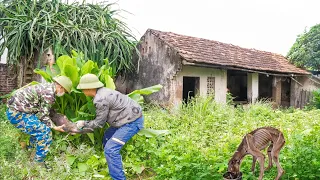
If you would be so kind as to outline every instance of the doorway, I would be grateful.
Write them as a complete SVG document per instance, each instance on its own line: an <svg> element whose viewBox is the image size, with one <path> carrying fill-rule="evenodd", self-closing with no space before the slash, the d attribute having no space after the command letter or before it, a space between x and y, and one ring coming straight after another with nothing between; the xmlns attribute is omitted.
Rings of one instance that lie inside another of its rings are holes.
<svg viewBox="0 0 320 180"><path fill-rule="evenodd" d="M247 72L234 70L228 70L227 73L227 87L230 94L231 92L232 97L234 97L234 101L237 105L237 103L243 104L241 103L247 103Z"/></svg>
<svg viewBox="0 0 320 180"><path fill-rule="evenodd" d="M259 100L272 100L272 92L273 84L272 86L273 80L274 77L270 75L260 74L259 75Z"/></svg>
<svg viewBox="0 0 320 180"><path fill-rule="evenodd" d="M183 101L186 103L188 103L189 100L197 95L199 91L199 86L200 78L198 77L183 77Z"/></svg>
<svg viewBox="0 0 320 180"><path fill-rule="evenodd" d="M291 79L289 78L282 78L281 85L281 106L284 107L289 107L290 105L290 95Z"/></svg>

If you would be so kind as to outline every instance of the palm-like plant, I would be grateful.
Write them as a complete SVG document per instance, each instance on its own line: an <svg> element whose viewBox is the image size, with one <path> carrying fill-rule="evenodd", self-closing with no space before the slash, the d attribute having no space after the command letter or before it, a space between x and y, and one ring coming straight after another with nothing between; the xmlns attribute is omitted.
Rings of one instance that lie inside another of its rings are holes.
<svg viewBox="0 0 320 180"><path fill-rule="evenodd" d="M129 70L133 67L131 61L133 52L138 50L135 47L135 40L126 24L115 17L119 11L111 9L112 4L94 4L75 3L69 4L63 3L59 0L13 0L11 1L0 1L0 30L1 32L0 55L7 47L8 51L7 63L16 65L24 61L27 63L31 62L38 67L42 66L39 56L48 48L52 48L56 57L62 54L66 54L72 50L77 50L83 52L86 59L99 60L109 58L112 69L116 72ZM104 63L99 61L98 64L101 65Z"/></svg>

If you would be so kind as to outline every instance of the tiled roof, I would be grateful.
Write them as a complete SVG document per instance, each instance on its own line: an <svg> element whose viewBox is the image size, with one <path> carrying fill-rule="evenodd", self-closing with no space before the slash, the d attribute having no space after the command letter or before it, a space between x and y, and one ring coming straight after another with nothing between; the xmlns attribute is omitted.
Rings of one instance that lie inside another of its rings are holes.
<svg viewBox="0 0 320 180"><path fill-rule="evenodd" d="M181 35L169 32L165 32L149 29L148 31L166 43L177 51L183 59L190 63L201 64L208 64L213 65L222 66L226 68L230 67L251 70L269 72L274 72L290 74L310 74L310 73L300 68L298 68L292 64L282 55L269 52L252 49L244 48L237 46L231 44L223 43L216 41L193 37L189 36Z"/></svg>

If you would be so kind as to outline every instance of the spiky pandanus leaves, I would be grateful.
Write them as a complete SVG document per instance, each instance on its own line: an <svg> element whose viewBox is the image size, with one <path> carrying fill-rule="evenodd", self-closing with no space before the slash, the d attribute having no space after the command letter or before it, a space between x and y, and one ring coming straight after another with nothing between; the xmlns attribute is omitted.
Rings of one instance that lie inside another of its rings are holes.
<svg viewBox="0 0 320 180"><path fill-rule="evenodd" d="M137 50L135 46L135 39L131 32L124 22L116 18L118 11L110 9L113 4L84 4L76 3L68 4L62 3L58 0L13 0L8 2L0 1L0 28L2 36L0 46L0 55L8 47L8 55L7 62L10 64L17 64L23 57L27 59L32 59L34 52L42 52L48 48L53 48L56 57L63 54L66 54L72 50L77 50L83 52L86 59L99 60L108 58L112 67L116 72L132 70L132 53ZM99 66L103 64L103 61L98 61ZM38 60L38 67L40 64L40 60Z"/></svg>

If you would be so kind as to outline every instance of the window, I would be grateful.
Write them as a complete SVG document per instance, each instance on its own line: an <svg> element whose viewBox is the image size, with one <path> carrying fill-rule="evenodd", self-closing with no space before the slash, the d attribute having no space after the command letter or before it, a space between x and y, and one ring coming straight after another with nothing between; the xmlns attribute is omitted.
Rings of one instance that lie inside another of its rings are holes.
<svg viewBox="0 0 320 180"><path fill-rule="evenodd" d="M215 77L207 77L207 94L208 96L213 95L214 95L215 87Z"/></svg>

